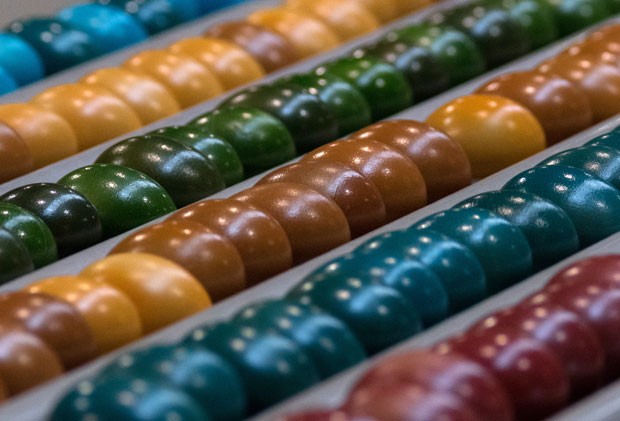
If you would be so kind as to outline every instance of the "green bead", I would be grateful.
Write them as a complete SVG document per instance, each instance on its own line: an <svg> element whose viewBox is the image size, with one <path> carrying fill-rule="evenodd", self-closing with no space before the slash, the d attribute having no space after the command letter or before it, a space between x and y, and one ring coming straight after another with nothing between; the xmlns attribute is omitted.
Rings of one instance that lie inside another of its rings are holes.
<svg viewBox="0 0 620 421"><path fill-rule="evenodd" d="M95 163L102 164L113 164L134 169L148 176L164 188L179 208L198 201L225 188L224 181L214 165L196 150L166 137L154 136L142 136L124 140L115 144L100 154Z"/></svg>
<svg viewBox="0 0 620 421"><path fill-rule="evenodd" d="M65 256L81 250L97 243L102 240L102 227L100 217L97 210L90 201L77 191L59 184L49 183L36 183L17 188L3 195L0 200L22 207L39 217L47 226L53 234L60 257Z"/></svg>
<svg viewBox="0 0 620 421"><path fill-rule="evenodd" d="M339 320L316 308L285 300L271 300L250 305L242 309L234 318L242 324L251 326L261 332L276 332L288 338L300 346L312 360L322 379L326 378L358 363L364 360L366 356L362 345L346 325Z"/></svg>
<svg viewBox="0 0 620 421"><path fill-rule="evenodd" d="M357 58L353 57L345 57L316 68L315 73L320 76L330 74L343 78L352 84L363 94L371 108L372 118L376 121L397 113L409 107L413 101L411 89L404 76L399 70L389 63L374 57Z"/></svg>
<svg viewBox="0 0 620 421"><path fill-rule="evenodd" d="M533 194L524 192L507 190L500 190L480 194L465 200L456 205L457 208L484 208L504 218L522 231L527 239L532 250L533 264L536 269L542 269L567 257L579 251L579 238L574 225L568 215L560 208L549 201Z"/></svg>
<svg viewBox="0 0 620 421"><path fill-rule="evenodd" d="M546 0L551 7L553 11L560 35L565 36L591 26L600 21L610 16L611 13L607 6L607 0Z"/></svg>
<svg viewBox="0 0 620 421"><path fill-rule="evenodd" d="M532 49L536 49L549 44L559 38L559 34L558 27L555 21L551 7L543 0L509 0L511 4L507 10L511 17L517 20L521 25L527 31Z"/></svg>
<svg viewBox="0 0 620 421"><path fill-rule="evenodd" d="M295 84L279 82L274 84L253 86L235 94L224 101L220 106L241 106L258 108L270 114L282 122L287 127L295 142L297 151L301 153L310 151L324 144L334 140L338 137L338 122L326 104L317 96Z"/></svg>
<svg viewBox="0 0 620 421"><path fill-rule="evenodd" d="M223 107L202 115L189 123L207 134L224 139L232 145L242 162L246 176L252 176L290 160L296 156L295 145L290 133L283 123L269 114L256 108L244 107Z"/></svg>
<svg viewBox="0 0 620 421"><path fill-rule="evenodd" d="M488 292L496 293L524 279L532 273L532 252L528 242L522 231L503 218L487 210L480 208L451 209L432 215L416 223L413 227L421 230L432 229L462 243L474 252L481 263L486 275Z"/></svg>
<svg viewBox="0 0 620 421"><path fill-rule="evenodd" d="M12 204L0 202L0 226L10 232L22 241L27 248L35 268L39 268L58 260L58 254L55 240L53 234L43 220L28 210Z"/></svg>
<svg viewBox="0 0 620 421"><path fill-rule="evenodd" d="M0 285L5 283L34 270L34 265L29 253L28 249L24 243L16 236L4 228L0 228Z"/></svg>
<svg viewBox="0 0 620 421"><path fill-rule="evenodd" d="M338 135L341 136L351 133L372 123L372 119L370 106L360 91L350 83L339 77L327 74L320 76L310 73L306 74L294 75L285 79L284 82L297 84L311 93L318 96L324 102L336 119L338 123L339 131Z"/></svg>
<svg viewBox="0 0 620 421"><path fill-rule="evenodd" d="M174 203L164 188L147 176L140 172L133 169L112 164L94 164L74 170L60 179L59 183L75 190L84 196L93 204L100 216L105 237L111 237L127 231L176 210Z"/></svg>
<svg viewBox="0 0 620 421"><path fill-rule="evenodd" d="M205 132L195 127L189 126L172 126L170 127L165 127L149 133L147 135L156 135L172 139L187 146L195 149L209 160L217 169L221 175L226 186L230 186L240 182L244 179L244 175L243 166L237 153L230 143L226 140Z"/></svg>

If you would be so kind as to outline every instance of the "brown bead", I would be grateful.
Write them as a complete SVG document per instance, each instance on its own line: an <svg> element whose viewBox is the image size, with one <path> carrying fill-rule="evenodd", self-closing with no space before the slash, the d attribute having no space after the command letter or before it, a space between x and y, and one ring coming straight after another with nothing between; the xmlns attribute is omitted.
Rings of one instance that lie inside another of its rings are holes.
<svg viewBox="0 0 620 421"><path fill-rule="evenodd" d="M9 391L5 381L0 377L0 403L8 399L9 397Z"/></svg>
<svg viewBox="0 0 620 421"><path fill-rule="evenodd" d="M246 285L243 263L240 255L232 243L224 237L211 231L201 224L187 220L168 221L149 226L134 233L124 239L111 250L110 254L130 252L150 253L166 258L182 266L196 277L206 289L213 301L219 301L244 289Z"/></svg>
<svg viewBox="0 0 620 421"><path fill-rule="evenodd" d="M241 202L251 204L273 216L285 230L292 248L294 262L298 264L317 256L351 240L350 232L347 220L343 212L334 201L312 189L301 184L293 183L275 183L256 186L238 193L231 198Z"/></svg>
<svg viewBox="0 0 620 421"><path fill-rule="evenodd" d="M77 366L89 360L96 355L97 351L93 335L83 317L76 308L67 302L47 294L37 293L30 294L25 292L12 292L0 294L0 324L9 323L21 326L24 330L37 336L46 343L57 353L63 364L68 369Z"/></svg>
<svg viewBox="0 0 620 421"><path fill-rule="evenodd" d="M377 186L385 203L387 221L394 220L426 205L427 201L427 195L425 181L420 171L412 161L397 150L389 146L373 140L348 139L330 143L312 151L303 157L301 161L318 161L339 162L352 168L364 175Z"/></svg>
<svg viewBox="0 0 620 421"><path fill-rule="evenodd" d="M593 124L592 110L586 93L577 85L561 77L550 74L543 74L533 71L507 73L490 81L478 89L476 93L499 95L513 100L528 108L540 122L544 130L548 145L553 144L587 128Z"/></svg>
<svg viewBox="0 0 620 421"><path fill-rule="evenodd" d="M186 220L200 223L212 232L219 234L231 241L238 251L244 263L247 284L253 285L290 268L292 264L292 255L291 246L285 231L275 218L267 213L253 206L230 199L222 200L208 200L194 204L171 215L169 220Z"/></svg>
<svg viewBox="0 0 620 421"><path fill-rule="evenodd" d="M381 142L398 150L412 160L423 175L426 184L429 203L471 184L472 178L471 167L467 156L461 145L446 134L422 122L407 120L390 120L373 124L350 135L350 139L371 140Z"/></svg>
<svg viewBox="0 0 620 421"><path fill-rule="evenodd" d="M356 237L368 232L384 224L386 219L385 205L377 187L364 176L347 166L336 162L317 162L308 161L287 165L275 170L258 181L257 185L282 182L289 182L303 184L317 191L337 203L347 218L350 228L352 237Z"/></svg>
<svg viewBox="0 0 620 421"><path fill-rule="evenodd" d="M289 65L298 60L294 46L285 38L279 34L264 27L247 22L241 21L234 21L219 24L208 29L203 35L225 39L235 43L244 49L254 57L263 67L268 73L278 69Z"/></svg>
<svg viewBox="0 0 620 421"><path fill-rule="evenodd" d="M7 125L0 122L0 183L10 180L34 170L34 161L30 149L23 139L19 136L17 132Z"/></svg>

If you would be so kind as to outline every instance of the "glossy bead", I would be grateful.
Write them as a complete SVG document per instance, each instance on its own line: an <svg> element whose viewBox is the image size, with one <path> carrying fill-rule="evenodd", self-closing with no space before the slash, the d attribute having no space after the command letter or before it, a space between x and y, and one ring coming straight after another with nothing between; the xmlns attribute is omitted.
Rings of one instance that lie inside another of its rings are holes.
<svg viewBox="0 0 620 421"><path fill-rule="evenodd" d="M284 300L272 300L249 305L238 312L234 319L242 324L251 326L261 332L276 332L290 339L302 348L312 360L322 379L326 378L359 363L365 359L366 355L360 342L343 322L316 308Z"/></svg>
<svg viewBox="0 0 620 421"><path fill-rule="evenodd" d="M171 92L162 84L153 78L147 75L121 68L108 68L98 70L83 77L81 83L98 86L109 90L128 104L137 114L142 124L146 125L163 118L180 112L181 107Z"/></svg>
<svg viewBox="0 0 620 421"><path fill-rule="evenodd" d="M17 35L33 47L39 54L42 60L46 75L49 75L92 59L100 55L100 51L97 47L93 37L69 23L52 18L33 18L14 22L7 28L10 33Z"/></svg>
<svg viewBox="0 0 620 421"><path fill-rule="evenodd" d="M197 0L199 11L200 14L205 15L203 14L214 12L214 11L235 5L244 1L245 0Z"/></svg>
<svg viewBox="0 0 620 421"><path fill-rule="evenodd" d="M78 192L88 199L96 209L101 221L104 237L111 237L129 230L175 210L175 205L168 193L157 183L145 175L133 169L111 164L93 164L73 171L61 178L59 183Z"/></svg>
<svg viewBox="0 0 620 421"><path fill-rule="evenodd" d="M477 94L464 96L451 101L436 109L426 120L429 125L445 133L460 143L468 156L472 167L473 177L478 178L483 178L524 159L544 149L546 145L545 134L541 125L534 115L526 108L513 100L493 95L481 95Z"/></svg>
<svg viewBox="0 0 620 421"><path fill-rule="evenodd" d="M301 87L291 83L281 82L276 84L255 86L237 93L223 102L221 106L238 106L258 108L270 114L281 121L287 128L293 137L298 152L306 152L337 138L338 132L338 124L336 118L322 100Z"/></svg>
<svg viewBox="0 0 620 421"><path fill-rule="evenodd" d="M131 168L144 174L162 186L179 208L197 201L224 189L224 182L216 167L205 157L196 150L168 138L157 136L144 136L127 139L119 142L102 152L95 161L98 164L111 164Z"/></svg>
<svg viewBox="0 0 620 421"><path fill-rule="evenodd" d="M242 378L248 399L248 413L252 413L276 403L283 399L311 386L319 381L319 374L311 360L301 347L294 342L277 333L261 333L248 325L237 323L230 322L214 325L209 325L196 329L185 338L184 343L201 346L216 353L234 366Z"/></svg>
<svg viewBox="0 0 620 421"><path fill-rule="evenodd" d="M294 263L298 264L324 253L338 246L350 241L350 231L346 217L343 212L334 201L312 189L301 184L283 182L256 186L233 195L232 199L255 206L274 217L285 231L291 245Z"/></svg>
<svg viewBox="0 0 620 421"><path fill-rule="evenodd" d="M610 132L596 137L587 142L585 145L602 146L606 146L620 151L620 133L617 128Z"/></svg>
<svg viewBox="0 0 620 421"><path fill-rule="evenodd" d="M0 202L0 226L8 231L23 242L27 249L35 268L39 268L55 261L58 259L57 249L53 234L44 221L34 214L23 208L9 203Z"/></svg>
<svg viewBox="0 0 620 421"><path fill-rule="evenodd" d="M312 409L306 411L290 413L285 414L275 419L278 421L332 421L336 420L341 421L352 421L351 418L341 410L316 410ZM354 419L353 421L358 421L360 420Z"/></svg>
<svg viewBox="0 0 620 421"><path fill-rule="evenodd" d="M602 255L600 256L592 256L578 261L563 268L550 278L545 289L557 284L561 288L579 284L588 284L594 282L600 285L612 288L620 287L620 283L617 275L620 270L620 261L617 255Z"/></svg>
<svg viewBox="0 0 620 421"><path fill-rule="evenodd" d="M400 0L359 0L359 3L363 4L366 8L372 12L381 22L387 22L399 16L399 5Z"/></svg>
<svg viewBox="0 0 620 421"><path fill-rule="evenodd" d="M24 292L12 292L0 294L0 305L3 309L0 322L18 325L25 330L37 336L47 343L57 354L65 367L69 369L77 366L91 359L97 351L93 335L87 323L77 309L65 301L46 294L35 293L31 294Z"/></svg>
<svg viewBox="0 0 620 421"><path fill-rule="evenodd" d="M476 255L483 267L487 278L487 293L493 293L498 292L526 278L532 271L532 253L528 241L521 230L496 214L481 208L462 208L449 210L434 214L416 223L414 227L421 230L429 229L438 231L470 248Z"/></svg>
<svg viewBox="0 0 620 421"><path fill-rule="evenodd" d="M175 1L167 0L97 0L98 3L115 7L122 9L136 19L150 35L153 35L182 23L187 20L179 7L175 7ZM189 11L195 17L199 15L197 7Z"/></svg>
<svg viewBox="0 0 620 421"><path fill-rule="evenodd" d="M285 38L281 35L262 26L243 21L231 21L229 22L224 22L208 28L204 35L211 37L221 38L234 42L254 57L268 73L296 62L298 58L293 45Z"/></svg>
<svg viewBox="0 0 620 421"><path fill-rule="evenodd" d="M25 174L33 170L35 166L33 157L28 145L15 130L8 125L0 122L0 183L2 183Z"/></svg>
<svg viewBox="0 0 620 421"><path fill-rule="evenodd" d="M381 194L375 185L365 177L351 168L336 162L304 161L300 163L287 165L271 172L258 181L256 185L285 182L304 184L331 199L339 206L346 216L351 232L352 237L356 237L377 228L385 223L386 214L385 207Z"/></svg>
<svg viewBox="0 0 620 421"><path fill-rule="evenodd" d="M498 6L503 9L524 28L528 35L530 45L532 50L548 45L559 37L558 25L555 20L552 7L551 2L534 0L527 0L523 1L517 0L494 0L484 2L493 6Z"/></svg>
<svg viewBox="0 0 620 421"><path fill-rule="evenodd" d="M499 95L520 103L525 107L537 118L544 130L548 145L552 145L587 128L593 124L592 110L588 98L583 90L566 79L557 76L541 74L534 71L525 71L523 72L512 72L495 78L478 88L477 93L484 94Z"/></svg>
<svg viewBox="0 0 620 421"><path fill-rule="evenodd" d="M50 88L38 94L31 100L32 104L60 115L70 124L77 138L80 150L84 150L108 140L129 132L136 130L142 126L140 119L130 106L106 89L95 86L78 83L61 85Z"/></svg>
<svg viewBox="0 0 620 421"><path fill-rule="evenodd" d="M605 0L567 0L560 2L551 2L558 27L561 36L565 36L572 33L592 25L604 19L611 14L607 7Z"/></svg>
<svg viewBox="0 0 620 421"><path fill-rule="evenodd" d="M265 27L278 33L284 37L293 45L296 55L300 58L306 58L336 48L341 42L337 34L333 32L330 28L319 20L297 12L282 8L273 8L271 9L263 9L252 13L247 17L247 21L253 24Z"/></svg>
<svg viewBox="0 0 620 421"><path fill-rule="evenodd" d="M59 184L49 183L37 183L20 187L10 191L0 197L2 201L19 206L31 212L43 220L51 231L56 242L60 256L65 256L92 245L100 241L102 237L102 229L99 215L92 203L77 191Z"/></svg>
<svg viewBox="0 0 620 421"><path fill-rule="evenodd" d="M468 158L460 144L442 132L431 127L425 123L409 120L391 120L383 122L376 123L350 135L349 139L372 140L386 144L398 150L412 160L423 175L427 190L429 202L436 200L471 184L471 168Z"/></svg>
<svg viewBox="0 0 620 421"><path fill-rule="evenodd" d="M414 163L394 148L372 140L353 139L333 142L313 151L302 158L302 162L310 161L323 162L335 162L343 164L357 171L369 179L379 190L385 204L387 221L391 221L422 207L427 204L427 198L425 182L420 171Z"/></svg>
<svg viewBox="0 0 620 421"><path fill-rule="evenodd" d="M204 131L196 127L190 126L168 126L146 134L153 137L165 137L195 149L204 156L214 165L221 176L226 186L230 186L242 181L244 177L244 169L238 154L229 142L221 138L211 134L204 133Z"/></svg>
<svg viewBox="0 0 620 421"><path fill-rule="evenodd" d="M504 190L487 192L474 196L459 203L454 207L461 208L484 208L506 219L521 230L527 239L531 248L534 269L542 269L579 251L579 238L573 222L563 210L552 202L530 193L522 191Z"/></svg>
<svg viewBox="0 0 620 421"><path fill-rule="evenodd" d="M373 121L379 120L403 110L411 105L413 99L411 89L402 73L397 68L386 62L373 57L358 58L346 57L328 63L316 69L315 73L319 75L330 74L338 76L350 82L363 94L371 108Z"/></svg>
<svg viewBox="0 0 620 421"><path fill-rule="evenodd" d="M173 261L187 270L194 275L207 291L213 301L219 301L246 288L243 261L232 243L227 239L211 231L201 224L187 220L176 221L167 221L138 230L125 238L112 249L109 254L133 252L154 254Z"/></svg>
<svg viewBox="0 0 620 421"><path fill-rule="evenodd" d="M34 270L34 265L28 249L22 240L4 228L0 228L0 285Z"/></svg>
<svg viewBox="0 0 620 421"><path fill-rule="evenodd" d="M14 91L18 89L17 83L13 77L9 74L7 70L0 66L0 95L7 94Z"/></svg>
<svg viewBox="0 0 620 421"><path fill-rule="evenodd" d="M515 176L504 185L503 189L524 191L538 195L552 202L565 211L571 219L578 233L581 247L586 247L611 235L620 229L620 221L615 217L620 210L620 192L597 177L577 168L560 165L554 165L545 167L536 167Z"/></svg>
<svg viewBox="0 0 620 421"><path fill-rule="evenodd" d="M108 284L80 276L59 276L40 280L28 286L25 290L30 293L43 293L51 295L68 302L80 313L88 325L93 336L98 352L102 354L138 339L142 334L141 320L136 307L124 293Z"/></svg>
<svg viewBox="0 0 620 421"><path fill-rule="evenodd" d="M253 206L230 199L222 200L209 200L192 205L172 215L169 219L176 220L186 220L200 223L210 230L230 240L239 252L244 263L246 278L249 285L253 285L285 270L292 266L292 251L286 232L274 217Z"/></svg>
<svg viewBox="0 0 620 421"><path fill-rule="evenodd" d="M126 61L123 66L133 71L145 73L156 79L168 88L183 109L197 104L223 93L224 89L221 83L211 71L191 56L183 54L175 54L162 50L148 50L137 54Z"/></svg>
<svg viewBox="0 0 620 421"><path fill-rule="evenodd" d="M0 108L0 120L10 126L22 139L26 143L34 161L35 168L39 168L74 154L78 152L78 142L75 134L68 122L59 115L36 106L29 104L2 104Z"/></svg>
<svg viewBox="0 0 620 421"><path fill-rule="evenodd" d="M243 107L221 107L216 110L204 114L191 121L189 125L194 126L206 134L218 137L230 143L238 155L243 165L245 176L248 177L288 161L296 155L295 144L291 135L287 128L280 120L257 108Z"/></svg>
<svg viewBox="0 0 620 421"><path fill-rule="evenodd" d="M6 70L19 86L23 86L43 78L44 74L43 62L37 51L31 45L21 38L9 33L0 33L0 66Z"/></svg>
<svg viewBox="0 0 620 421"><path fill-rule="evenodd" d="M137 308L142 322L144 333L149 333L210 307L211 303L209 296L197 279L184 269L171 261L155 255L144 253L122 253L112 255L94 262L83 270L79 275L93 279L98 282L102 281L120 290L128 296Z"/></svg>

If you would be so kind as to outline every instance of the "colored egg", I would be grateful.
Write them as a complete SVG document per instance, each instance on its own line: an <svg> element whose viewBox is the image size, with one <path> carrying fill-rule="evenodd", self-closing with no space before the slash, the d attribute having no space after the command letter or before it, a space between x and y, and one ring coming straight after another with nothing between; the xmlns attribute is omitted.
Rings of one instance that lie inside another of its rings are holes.
<svg viewBox="0 0 620 421"><path fill-rule="evenodd" d="M338 123L336 118L324 102L317 96L295 84L282 82L277 84L253 86L235 94L224 101L220 106L237 106L258 108L278 119L286 126L293 138L298 152L306 152L337 138L338 132Z"/></svg>
<svg viewBox="0 0 620 421"><path fill-rule="evenodd" d="M0 33L0 66L6 70L19 86L23 86L43 78L44 74L43 62L36 49L23 39L10 33Z"/></svg>
<svg viewBox="0 0 620 421"><path fill-rule="evenodd" d="M26 174L34 169L34 160L28 145L15 130L8 125L0 122L0 183L7 181L19 176Z"/></svg>
<svg viewBox="0 0 620 421"><path fill-rule="evenodd" d="M409 120L391 120L383 122L379 122L358 131L349 136L350 139L371 140L386 144L398 150L412 160L418 168L423 176L426 185L429 203L436 200L471 184L471 168L468 158L460 144L442 132L431 127L425 123Z"/></svg>
<svg viewBox="0 0 620 421"><path fill-rule="evenodd" d="M396 113L410 106L413 100L411 89L404 76L397 68L386 62L373 57L356 58L352 57L345 57L328 63L316 69L315 73L320 76L327 74L338 76L350 82L363 94L371 108L372 118L376 121Z"/></svg>
<svg viewBox="0 0 620 421"><path fill-rule="evenodd" d="M17 236L5 229L0 227L0 283L5 283L15 278L30 272L34 270L34 265L28 249L24 242Z"/></svg>
<svg viewBox="0 0 620 421"><path fill-rule="evenodd" d="M176 7L176 1L166 0L97 0L98 3L115 7L121 9L130 15L141 24L144 29L151 35L155 34L182 23L186 20L182 8ZM198 16L197 9L189 11L194 13L194 17Z"/></svg>
<svg viewBox="0 0 620 421"><path fill-rule="evenodd" d="M200 223L213 232L221 235L231 241L238 251L244 263L247 284L253 285L290 268L292 264L292 251L286 232L273 216L251 205L230 199L222 200L209 200L192 205L172 215L170 220L185 220Z"/></svg>
<svg viewBox="0 0 620 421"><path fill-rule="evenodd" d="M176 209L173 200L160 185L147 176L133 169L112 164L95 164L79 168L62 177L58 183L76 191L88 199L97 211L100 218L104 237L110 237L124 232L171 212Z"/></svg>
<svg viewBox="0 0 620 421"><path fill-rule="evenodd" d="M25 291L32 293L42 293L51 295L68 302L80 313L90 328L98 353L105 353L136 340L142 336L142 327L137 308L126 294L108 284L80 276L59 276L43 279L29 285Z"/></svg>
<svg viewBox="0 0 620 421"><path fill-rule="evenodd" d="M144 253L122 253L112 255L94 262L83 270L80 275L98 282L104 282L120 290L130 298L138 310L145 333L150 333L211 306L211 301L208 294L196 278L180 266L171 261L155 255Z"/></svg>
<svg viewBox="0 0 620 421"><path fill-rule="evenodd" d="M140 128L142 124L136 112L126 103L106 89L95 86L80 83L55 86L43 91L30 100L32 104L57 114L64 118L71 126L76 136L80 150L84 150L108 140Z"/></svg>
<svg viewBox="0 0 620 421"><path fill-rule="evenodd" d="M285 231L290 242L295 263L300 263L324 253L351 240L350 231L346 217L343 212L334 201L314 190L301 184L283 182L256 186L233 195L232 199L255 206L274 217Z"/></svg>
<svg viewBox="0 0 620 421"><path fill-rule="evenodd" d="M36 183L23 186L10 191L1 196L1 201L19 206L31 212L43 220L51 231L56 242L60 256L65 256L90 246L100 241L102 237L102 228L99 215L92 203L77 191L59 184L51 183Z"/></svg>
<svg viewBox="0 0 620 421"><path fill-rule="evenodd" d="M222 139L230 143L238 155L243 165L245 176L251 176L288 161L296 155L295 144L291 135L286 126L280 120L257 108L243 107L222 107L202 115L193 120L189 124L205 133Z"/></svg>
<svg viewBox="0 0 620 421"><path fill-rule="evenodd" d="M385 204L387 221L391 221L422 207L427 203L427 196L425 183L421 173L414 163L395 149L391 147L372 140L353 139L334 142L317 149L306 155L302 158L302 162L335 162L343 164L357 171L369 179L378 189Z"/></svg>

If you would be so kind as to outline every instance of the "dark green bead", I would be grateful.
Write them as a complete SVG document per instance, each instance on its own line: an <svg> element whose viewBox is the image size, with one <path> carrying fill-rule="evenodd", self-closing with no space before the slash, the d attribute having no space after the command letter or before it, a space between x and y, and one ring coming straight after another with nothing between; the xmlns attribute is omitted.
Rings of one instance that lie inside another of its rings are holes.
<svg viewBox="0 0 620 421"><path fill-rule="evenodd" d="M579 250L579 238L574 225L568 215L560 208L551 202L533 194L519 191L500 190L487 192L474 196L459 203L454 207L471 208L484 208L506 219L515 226L521 229L528 241L532 250L533 264L536 269L542 269L575 253Z"/></svg>
<svg viewBox="0 0 620 421"><path fill-rule="evenodd" d="M3 284L11 280L34 270L34 265L26 245L16 236L4 228L0 228L0 284Z"/></svg>
<svg viewBox="0 0 620 421"><path fill-rule="evenodd" d="M315 307L307 306L286 300L271 300L250 305L242 309L234 318L242 324L249 325L261 332L276 332L288 338L300 346L312 360L322 378L326 378L358 363L364 360L366 356L362 345L346 325L339 320Z"/></svg>
<svg viewBox="0 0 620 421"><path fill-rule="evenodd" d="M611 13L607 6L607 0L544 0L549 3L553 11L560 35L565 36L593 25L611 15Z"/></svg>
<svg viewBox="0 0 620 421"><path fill-rule="evenodd" d="M297 151L301 153L309 151L336 139L338 135L338 122L326 104L317 96L295 84L280 82L275 84L254 86L237 93L225 100L220 106L242 106L258 108L270 114L282 122L287 127L295 142Z"/></svg>
<svg viewBox="0 0 620 421"><path fill-rule="evenodd" d="M240 182L244 179L244 175L243 166L237 153L230 143L226 140L205 132L196 127L190 126L170 126L148 133L148 135L156 135L172 139L187 146L195 149L209 160L217 169L221 175L226 186L230 186Z"/></svg>
<svg viewBox="0 0 620 421"><path fill-rule="evenodd" d="M31 212L21 207L8 203L0 202L0 227L4 228L22 241L27 248L35 268L39 268L58 260L58 254L55 240L53 234L43 220Z"/></svg>
<svg viewBox="0 0 620 421"><path fill-rule="evenodd" d="M91 202L77 191L63 185L51 183L36 183L17 188L3 195L0 200L19 206L33 213L43 221L53 234L60 256L65 256L86 248L102 240L102 226L98 212Z"/></svg>
<svg viewBox="0 0 620 421"><path fill-rule="evenodd" d="M245 175L252 176L290 160L296 156L295 145L290 133L283 123L269 114L256 108L244 107L223 107L202 115L189 123L208 134L224 139L232 145L243 164Z"/></svg>
<svg viewBox="0 0 620 421"><path fill-rule="evenodd" d="M112 164L95 164L74 170L60 179L59 183L75 190L83 195L93 204L100 216L105 237L111 237L127 231L166 214L173 212L176 208L170 196L158 183L142 173L133 169Z"/></svg>
<svg viewBox="0 0 620 421"><path fill-rule="evenodd" d="M102 164L113 164L134 169L150 177L165 189L179 208L198 201L225 188L224 181L214 165L196 150L166 137L154 136L142 136L124 140L112 146L100 154L95 163Z"/></svg>
<svg viewBox="0 0 620 421"><path fill-rule="evenodd" d="M554 17L552 9L545 0L487 0L482 3L492 6L500 7L507 11L509 15L519 22L528 34L531 47L534 49L544 46L559 38L559 32Z"/></svg>

